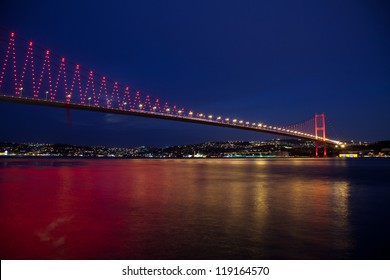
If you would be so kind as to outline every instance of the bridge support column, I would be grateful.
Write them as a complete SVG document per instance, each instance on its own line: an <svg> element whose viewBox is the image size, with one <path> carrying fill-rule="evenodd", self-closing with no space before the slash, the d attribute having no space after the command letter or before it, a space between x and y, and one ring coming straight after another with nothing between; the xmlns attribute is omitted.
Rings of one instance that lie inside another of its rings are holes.
<svg viewBox="0 0 390 280"><path fill-rule="evenodd" d="M323 113L321 114L315 114L314 121L315 119L315 133L316 139L320 139L319 140L314 142L316 142L316 157L318 157L318 149L319 143L322 143L323 145L323 157L326 157L327 155L326 144L326 131L325 126L326 128L325 121L325 114Z"/></svg>
<svg viewBox="0 0 390 280"><path fill-rule="evenodd" d="M326 142L323 143L324 146L323 157L327 157L327 151L326 146Z"/></svg>
<svg viewBox="0 0 390 280"><path fill-rule="evenodd" d="M316 144L315 151L315 156L318 157L319 155L319 145L322 144L323 146L323 157L327 157L327 153L326 142L319 141L315 141L315 146Z"/></svg>

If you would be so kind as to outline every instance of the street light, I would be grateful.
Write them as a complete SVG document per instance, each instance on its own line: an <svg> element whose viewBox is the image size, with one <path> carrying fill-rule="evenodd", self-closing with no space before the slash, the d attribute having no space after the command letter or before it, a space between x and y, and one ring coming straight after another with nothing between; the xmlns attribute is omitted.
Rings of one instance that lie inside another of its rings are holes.
<svg viewBox="0 0 390 280"><path fill-rule="evenodd" d="M19 91L20 89L20 97L22 97L22 95L23 87L20 87Z"/></svg>
<svg viewBox="0 0 390 280"><path fill-rule="evenodd" d="M91 98L92 97L88 97L88 104L90 107Z"/></svg>
<svg viewBox="0 0 390 280"><path fill-rule="evenodd" d="M46 99L44 100L47 100L48 94L50 92L46 91L45 93L46 95Z"/></svg>
<svg viewBox="0 0 390 280"><path fill-rule="evenodd" d="M123 103L124 109L125 111L126 109L127 102L125 102Z"/></svg>

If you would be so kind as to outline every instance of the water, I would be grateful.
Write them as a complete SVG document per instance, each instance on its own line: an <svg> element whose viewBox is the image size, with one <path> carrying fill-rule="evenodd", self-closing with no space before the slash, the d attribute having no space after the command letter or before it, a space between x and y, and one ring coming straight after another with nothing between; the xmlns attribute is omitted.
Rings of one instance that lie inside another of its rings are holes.
<svg viewBox="0 0 390 280"><path fill-rule="evenodd" d="M16 159L2 158L0 162L0 259L390 259L390 159L215 159L185 160L51 159Z"/></svg>

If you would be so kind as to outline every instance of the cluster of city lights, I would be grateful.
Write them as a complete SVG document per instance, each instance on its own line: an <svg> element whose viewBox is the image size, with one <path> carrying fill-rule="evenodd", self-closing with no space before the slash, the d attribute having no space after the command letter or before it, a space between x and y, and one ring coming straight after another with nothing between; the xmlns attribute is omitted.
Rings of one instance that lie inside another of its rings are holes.
<svg viewBox="0 0 390 280"><path fill-rule="evenodd" d="M28 42L25 58L19 78L17 68L17 57L15 43L15 34L11 33L1 71L0 82L0 92L6 92L3 88L7 70L11 73L13 78L14 96L43 100L50 102L65 102L71 104L80 104L97 107L159 115L186 119L248 128L289 135L299 136L307 138L316 139L316 135L307 132L312 131L313 123L309 123L283 127L268 125L256 122L251 122L236 118L224 117L217 115L196 112L163 102L158 98L152 100L149 95L142 97L139 91L132 90L127 86L122 86L118 82L109 80L104 76L97 75L94 71L84 69L78 64L66 63L65 57L55 61L58 57L51 54L49 50L45 50L43 58L34 55L33 42ZM36 79L37 60L41 61L41 65L38 79ZM31 85L27 85L26 76L28 72L30 75ZM51 76L53 71L56 76ZM11 65L12 69L6 69Z"/></svg>

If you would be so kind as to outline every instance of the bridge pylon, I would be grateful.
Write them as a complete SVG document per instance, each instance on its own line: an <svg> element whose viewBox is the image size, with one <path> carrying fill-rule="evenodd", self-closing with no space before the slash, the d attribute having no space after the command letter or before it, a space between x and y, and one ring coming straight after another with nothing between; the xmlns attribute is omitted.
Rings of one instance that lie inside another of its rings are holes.
<svg viewBox="0 0 390 280"><path fill-rule="evenodd" d="M316 140L315 141L316 147L315 154L316 152L316 157L318 157L318 149L320 144L322 144L324 148L323 151L323 157L326 157L327 155L326 144L326 133L325 114L323 113L321 114L315 114L314 121L315 119L315 136Z"/></svg>

